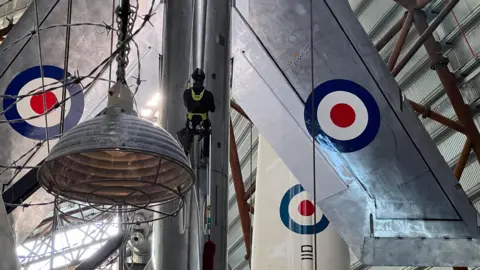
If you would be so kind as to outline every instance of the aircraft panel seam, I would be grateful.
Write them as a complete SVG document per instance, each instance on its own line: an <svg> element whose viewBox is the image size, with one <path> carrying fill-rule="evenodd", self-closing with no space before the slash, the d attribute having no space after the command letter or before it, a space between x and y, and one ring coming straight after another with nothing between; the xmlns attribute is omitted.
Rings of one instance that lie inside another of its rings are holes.
<svg viewBox="0 0 480 270"><path fill-rule="evenodd" d="M444 187L440 183L437 178L437 177L424 156L413 139L411 135L406 128L404 124L385 94L381 89L382 89L380 85L367 65L352 41L346 32L344 28L335 14L327 1L323 0L323 1L336 21L346 38L364 66L374 82L380 91L381 94L399 122L408 137L412 143L425 164L447 199L450 203L456 214L462 219L462 217L456 208L451 199L446 193Z"/></svg>

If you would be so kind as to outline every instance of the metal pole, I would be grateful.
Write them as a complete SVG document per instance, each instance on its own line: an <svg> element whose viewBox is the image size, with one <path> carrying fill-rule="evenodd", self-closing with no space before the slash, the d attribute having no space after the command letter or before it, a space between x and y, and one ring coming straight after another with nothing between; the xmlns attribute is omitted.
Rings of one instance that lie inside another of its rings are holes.
<svg viewBox="0 0 480 270"><path fill-rule="evenodd" d="M229 86L230 78L230 24L231 0L208 0L206 12L206 32L205 54L206 88L213 93L216 107L216 111L210 115L212 126L212 130L210 147L209 180L210 185L209 190L211 204L210 213L211 221L210 240L214 242L216 247L214 261L214 269L224 270L228 268L227 259L227 251L228 245L227 241L228 225L228 167L229 169L228 156L229 149L228 140L228 131L230 115L230 90Z"/></svg>
<svg viewBox="0 0 480 270"><path fill-rule="evenodd" d="M458 132L465 134L467 134L463 125L444 116L435 112L430 110L430 109L423 106L410 100L408 100L408 101L412 107L412 109L420 114L424 117L430 118L431 119L444 125L453 129Z"/></svg>
<svg viewBox="0 0 480 270"><path fill-rule="evenodd" d="M193 17L193 33L192 37L193 51L192 59L193 65L193 69L198 68L204 69L205 42L206 16L207 0L195 0L195 3Z"/></svg>
<svg viewBox="0 0 480 270"><path fill-rule="evenodd" d="M400 33L399 37L393 50L389 60L387 67L391 72L394 68L400 55L412 25L413 21L413 17L412 13L408 13L407 17L404 23Z"/></svg>
<svg viewBox="0 0 480 270"><path fill-rule="evenodd" d="M240 161L238 155L237 145L235 140L234 131L231 119L230 120L230 159L230 163L232 175L236 196L240 219L246 251L246 259L249 260L251 259L251 235L250 237L251 222L249 212L249 207L245 199L245 189L242 175L241 170Z"/></svg>
<svg viewBox="0 0 480 270"><path fill-rule="evenodd" d="M469 157L472 146L471 140L468 137L467 139L460 155L459 160L456 165L454 170L454 174L458 181L460 181L460 179L468 161L468 157Z"/></svg>
<svg viewBox="0 0 480 270"><path fill-rule="evenodd" d="M120 245L119 248L118 266L118 270L124 270L125 268L125 247L124 247ZM119 226L120 234L125 234L124 227L124 220L122 210L122 206L119 206L118 215L118 222Z"/></svg>
<svg viewBox="0 0 480 270"><path fill-rule="evenodd" d="M192 0L165 0L163 49L162 80L160 90L163 98L159 106L160 114L159 121L166 130L175 137L177 132L185 127L186 115L186 109L183 103L183 93L186 83L190 76L190 67L192 39L193 13ZM152 259L153 269L158 270L172 269L179 270L188 270L190 265L195 258L190 257L189 235L190 217L191 201L192 191L185 196L185 205L182 211L176 216L169 217L153 222L152 249ZM178 208L178 200L159 206L157 210L169 214ZM155 213L153 218L160 218L160 214Z"/></svg>
<svg viewBox="0 0 480 270"><path fill-rule="evenodd" d="M126 240L127 235L124 231L120 231L118 235L114 236L107 241L103 246L90 257L82 262L82 263L75 268L75 270L88 270L95 269L108 259L115 251L122 247L123 242ZM120 265L120 259L119 261L119 267Z"/></svg>
<svg viewBox="0 0 480 270"><path fill-rule="evenodd" d="M191 269L197 269L201 267L200 254L202 252L204 235L204 231L202 226L196 226L203 223L203 219L205 215L204 208L204 204L209 204L208 199L209 192L208 188L210 182L208 170L209 166L201 166L201 146L199 141L197 140L198 136L195 136L190 154L192 165L196 173L197 180L195 187L196 196L192 196L191 200L190 221L191 225L189 239L189 254L190 258L197 257L197 264L192 262L189 267ZM195 0L193 7L192 46L192 51L191 60L193 69L198 68L205 70L205 54L206 24L207 0ZM210 87L206 87L211 91Z"/></svg>
<svg viewBox="0 0 480 270"><path fill-rule="evenodd" d="M119 9L118 10L118 18L120 21L118 41L118 45L122 43L127 39L129 22L130 5L129 0L121 0ZM123 50L120 50L119 55L117 59L118 63L117 72L117 81L122 83L126 83L125 73L127 62L126 64L125 58L128 57L126 48L127 44L124 44ZM121 246L119 250L118 269L123 270L125 269L125 248ZM123 220L122 206L119 206L118 211L118 215L119 229L123 232L124 227Z"/></svg>
<svg viewBox="0 0 480 270"><path fill-rule="evenodd" d="M119 32L118 43L119 44L123 43L127 38L129 22L130 6L129 0L121 0L119 11L120 11L119 15L119 19L121 20ZM125 49L128 44L124 44L123 50L120 50L118 58L117 79L119 82L126 83L125 73L126 65L127 64L124 60L127 56L127 52Z"/></svg>
<svg viewBox="0 0 480 270"><path fill-rule="evenodd" d="M441 46L431 34L425 39L425 47L430 58L433 64L432 68L436 71L459 120L463 125L467 135L471 140L473 144L473 149L478 158L480 158L480 135L473 120L470 108L465 103L458 88L455 75L448 69L448 59L444 58L441 52ZM428 24L425 13L421 10L413 10L414 18L414 23L419 33L425 32L428 27ZM453 0L445 7L452 8L459 1L457 0Z"/></svg>
<svg viewBox="0 0 480 270"><path fill-rule="evenodd" d="M58 223L58 211L57 207L54 207L53 216L51 234L50 232L51 238L51 253L52 255L50 259L50 269L53 269L53 261L54 257L53 254L55 254L55 236L56 236L55 232L57 231Z"/></svg>
<svg viewBox="0 0 480 270"><path fill-rule="evenodd" d="M433 38L432 34L436 29L442 22L459 1L460 0L451 0L439 14L431 24L425 28L423 32L418 33L422 33L419 38L405 56L401 60L396 67L392 70L392 74L395 76L399 74L400 72L426 41L429 37ZM416 10L419 11L421 10ZM418 31L418 26L417 29Z"/></svg>
<svg viewBox="0 0 480 270"><path fill-rule="evenodd" d="M404 16L383 36L379 39L379 40L375 45L377 51L381 51L393 38L402 28L407 17L407 12L405 12Z"/></svg>

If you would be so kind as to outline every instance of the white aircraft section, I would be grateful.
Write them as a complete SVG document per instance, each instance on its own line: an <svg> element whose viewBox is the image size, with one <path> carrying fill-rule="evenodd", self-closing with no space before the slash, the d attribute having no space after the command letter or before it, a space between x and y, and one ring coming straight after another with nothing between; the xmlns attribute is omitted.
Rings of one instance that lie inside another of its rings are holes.
<svg viewBox="0 0 480 270"><path fill-rule="evenodd" d="M259 141L254 224L253 237L252 270L350 270L350 263L348 246L338 234L318 207L315 207L311 197L303 189L298 181L264 138L260 136Z"/></svg>

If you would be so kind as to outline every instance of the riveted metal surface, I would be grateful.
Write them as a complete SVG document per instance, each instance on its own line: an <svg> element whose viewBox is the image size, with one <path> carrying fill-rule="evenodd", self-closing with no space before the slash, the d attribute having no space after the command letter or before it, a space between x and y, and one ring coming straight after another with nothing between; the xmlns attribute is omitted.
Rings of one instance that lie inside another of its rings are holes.
<svg viewBox="0 0 480 270"><path fill-rule="evenodd" d="M407 104L401 99L400 90L346 1L315 1L312 9L309 1L260 1L250 2L247 13L235 9L233 13L233 53L234 59L233 96L293 173L310 193L315 194L317 202L330 220L358 257L373 250L372 246L365 245L365 239L369 237L379 237L397 234L415 238L421 235L428 238L477 236L477 215L463 190L459 189L456 180L423 126ZM364 86L374 98L379 108L381 120L380 128L374 140L363 149L350 153L330 151L318 145L314 149L303 119L305 104L314 87L333 79L346 79ZM408 256L391 257L392 261L381 261L386 265L410 265ZM375 258L394 251L393 244L390 249L375 249ZM326 180L313 183L315 169ZM380 260L372 259L369 263L379 265ZM314 56L310 56L312 39ZM432 258L425 258L425 263L430 262ZM310 23L310 14L315 15ZM437 221L429 224L426 220Z"/></svg>

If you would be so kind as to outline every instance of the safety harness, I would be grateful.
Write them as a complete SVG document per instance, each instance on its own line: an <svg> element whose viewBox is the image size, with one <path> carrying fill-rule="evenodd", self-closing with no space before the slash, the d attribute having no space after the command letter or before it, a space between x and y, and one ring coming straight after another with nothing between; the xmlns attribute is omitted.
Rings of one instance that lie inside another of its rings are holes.
<svg viewBox="0 0 480 270"><path fill-rule="evenodd" d="M190 121L195 116L200 116L203 122L204 121L207 119L207 113L195 113L189 112L187 113L187 117ZM204 88L198 95L194 92L193 88L191 88L191 91L192 99L197 102L201 101L203 97L205 90Z"/></svg>

